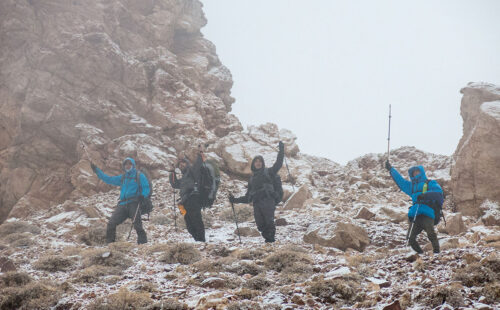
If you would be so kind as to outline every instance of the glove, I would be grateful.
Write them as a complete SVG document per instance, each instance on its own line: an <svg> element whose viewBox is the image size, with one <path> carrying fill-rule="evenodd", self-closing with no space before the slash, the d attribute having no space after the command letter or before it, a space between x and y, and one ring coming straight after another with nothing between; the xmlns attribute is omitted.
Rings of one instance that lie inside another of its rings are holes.
<svg viewBox="0 0 500 310"><path fill-rule="evenodd" d="M97 174L97 166L93 163L91 161L91 168L94 172L95 173Z"/></svg>
<svg viewBox="0 0 500 310"><path fill-rule="evenodd" d="M417 199L417 203L422 203L424 200L424 194L422 194L418 196Z"/></svg>
<svg viewBox="0 0 500 310"><path fill-rule="evenodd" d="M388 160L386 160L385 164L385 168L389 171L390 171L392 167Z"/></svg>
<svg viewBox="0 0 500 310"><path fill-rule="evenodd" d="M235 196L234 198L233 194L229 194L229 199L230 203L234 203L235 201Z"/></svg>
<svg viewBox="0 0 500 310"><path fill-rule="evenodd" d="M284 143L281 141L279 141L279 149L280 151L284 151Z"/></svg>

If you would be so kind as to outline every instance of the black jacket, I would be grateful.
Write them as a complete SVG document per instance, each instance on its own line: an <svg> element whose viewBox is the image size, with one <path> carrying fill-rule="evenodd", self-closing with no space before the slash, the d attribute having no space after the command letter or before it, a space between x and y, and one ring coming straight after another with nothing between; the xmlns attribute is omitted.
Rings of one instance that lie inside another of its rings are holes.
<svg viewBox="0 0 500 310"><path fill-rule="evenodd" d="M273 166L267 169L265 166L264 160L262 156L256 156L252 161L251 167L253 174L248 183L248 187L245 196L235 198L234 203L246 203L255 202L263 198L268 197L270 191L266 191L268 188L272 191L272 180L273 176L277 174L281 168L283 164L284 156L284 148L280 148L279 153L278 151L277 159ZM257 159L259 159L262 161L263 165L261 169L256 169L254 164Z"/></svg>
<svg viewBox="0 0 500 310"><path fill-rule="evenodd" d="M175 189L180 189L181 203L182 204L186 202L186 200L194 194L199 194L199 188L197 188L198 184L197 183L200 178L200 169L203 162L202 158L199 153L193 166L187 159L183 159L187 164L186 169L182 173L182 178L178 179L175 171L171 172L169 179L171 186Z"/></svg>

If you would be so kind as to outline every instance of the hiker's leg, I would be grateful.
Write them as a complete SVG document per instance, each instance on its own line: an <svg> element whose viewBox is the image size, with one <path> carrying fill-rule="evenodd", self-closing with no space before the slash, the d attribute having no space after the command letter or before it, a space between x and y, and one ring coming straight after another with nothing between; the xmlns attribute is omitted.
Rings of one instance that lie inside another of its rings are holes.
<svg viewBox="0 0 500 310"><path fill-rule="evenodd" d="M141 214L139 209L138 211L139 206L137 203L135 203L128 205L129 219L130 217L133 221L135 216L135 222L134 220L133 225L136 231L138 237L137 242L138 244L142 244L147 243L147 236L145 231L143 228L142 223L142 219Z"/></svg>
<svg viewBox="0 0 500 310"><path fill-rule="evenodd" d="M106 242L109 243L115 242L116 236L116 227L127 219L128 215L128 212L126 206L118 205L111 215L111 217L108 222L106 232Z"/></svg>
<svg viewBox="0 0 500 310"><path fill-rule="evenodd" d="M273 199L266 199L263 204L263 206L261 210L263 216L264 224L264 228L262 234L265 239L266 242L274 242L275 240L275 234L276 230L274 218L276 208L275 203Z"/></svg>
<svg viewBox="0 0 500 310"><path fill-rule="evenodd" d="M439 241L438 240L437 235L434 228L434 219L428 218L426 218L423 223L424 230L426 231L428 239L429 239L432 245L434 254L435 253L439 253L440 251Z"/></svg>
<svg viewBox="0 0 500 310"><path fill-rule="evenodd" d="M186 214L184 217L188 231L191 234L195 241L205 241L205 233L204 226L201 215L201 206L197 199L196 200L194 197L187 200L184 206L186 210Z"/></svg>
<svg viewBox="0 0 500 310"><path fill-rule="evenodd" d="M413 250L419 254L423 253L423 251L416 240L417 237L423 229L421 225L421 220L422 216L418 216L413 224L413 228L410 233L409 239L409 243Z"/></svg>
<svg viewBox="0 0 500 310"><path fill-rule="evenodd" d="M264 216L262 210L263 204L262 206L262 201L258 201L260 202L255 202L253 205L254 214L254 218L257 226L257 228L261 233L263 232L265 227L265 223Z"/></svg>

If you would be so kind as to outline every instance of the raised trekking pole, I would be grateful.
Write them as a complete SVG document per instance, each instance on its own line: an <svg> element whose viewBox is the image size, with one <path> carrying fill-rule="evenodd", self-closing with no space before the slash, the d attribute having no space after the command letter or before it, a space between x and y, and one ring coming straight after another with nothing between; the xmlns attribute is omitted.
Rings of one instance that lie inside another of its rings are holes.
<svg viewBox="0 0 500 310"><path fill-rule="evenodd" d="M238 222L234 206L234 204L235 203L231 202L232 212L233 210L233 215L234 217L237 230L237 232L239 239L240 244L242 243L241 241L240 230L239 232Z"/></svg>
<svg viewBox="0 0 500 310"><path fill-rule="evenodd" d="M391 125L391 117L392 119L391 110L391 105L389 105L389 116L388 137L387 141L388 140L387 157L388 162L390 159L390 141Z"/></svg>
<svg viewBox="0 0 500 310"><path fill-rule="evenodd" d="M409 232L407 238L407 247L409 244L409 239L411 236L411 235L418 212L420 204L418 204L417 207L415 214L415 215L411 224Z"/></svg>
<svg viewBox="0 0 500 310"><path fill-rule="evenodd" d="M291 181L291 185L292 185L293 192L295 192L294 181L293 177L291 175L288 164L287 159L285 154L284 156L285 164L288 172L288 176Z"/></svg>
<svg viewBox="0 0 500 310"><path fill-rule="evenodd" d="M83 148L84 151L88 159L91 163L93 162L89 154L86 146L84 142L82 141L81 141Z"/></svg>
<svg viewBox="0 0 500 310"><path fill-rule="evenodd" d="M127 239L127 241L128 241L131 235L132 230L138 214L139 213L140 205L140 200L137 205L136 211L133 219L131 225Z"/></svg>

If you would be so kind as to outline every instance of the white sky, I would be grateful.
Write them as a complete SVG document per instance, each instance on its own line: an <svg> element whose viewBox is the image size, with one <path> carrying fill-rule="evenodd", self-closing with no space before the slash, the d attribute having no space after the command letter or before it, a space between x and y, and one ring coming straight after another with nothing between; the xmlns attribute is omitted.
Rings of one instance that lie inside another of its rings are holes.
<svg viewBox="0 0 500 310"><path fill-rule="evenodd" d="M500 1L494 0L393 1L273 0L202 0L208 24L201 32L216 45L220 60L232 71L234 83L232 94L236 99L233 110L244 126L273 122L296 133L301 152L332 159L340 164L370 152L386 152L387 146L388 104L392 104L393 116L391 140L391 148L408 145L439 154L452 154L462 134L462 120L460 116L460 89L471 81L482 81L500 84Z"/></svg>

